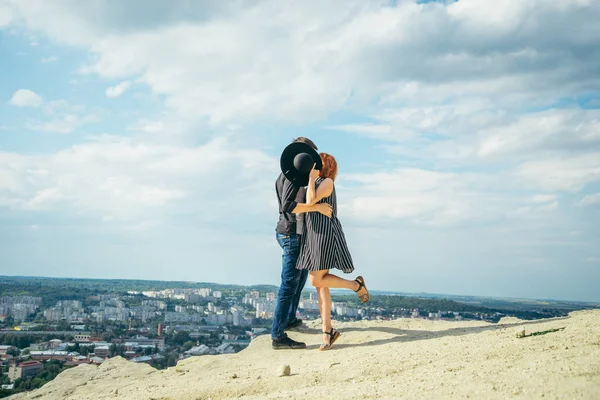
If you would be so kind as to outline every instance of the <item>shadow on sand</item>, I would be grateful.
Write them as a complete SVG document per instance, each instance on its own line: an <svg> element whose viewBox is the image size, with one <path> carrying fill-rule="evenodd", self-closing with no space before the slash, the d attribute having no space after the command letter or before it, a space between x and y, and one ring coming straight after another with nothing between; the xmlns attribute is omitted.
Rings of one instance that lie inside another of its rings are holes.
<svg viewBox="0 0 600 400"><path fill-rule="evenodd" d="M559 317L550 319L527 321L517 323L492 325L472 327L460 327L439 331L409 330L387 327L369 327L365 328L353 327L343 329L339 329L342 334L345 332L381 332L393 335L393 337L354 344L350 343L341 343L337 342L331 350L353 347L374 346L383 345L392 343L434 339L444 337L459 336L516 327L524 326L546 322L564 320L570 317ZM306 327L298 330L298 332L319 334L321 330ZM308 345L307 349L317 349L320 345Z"/></svg>

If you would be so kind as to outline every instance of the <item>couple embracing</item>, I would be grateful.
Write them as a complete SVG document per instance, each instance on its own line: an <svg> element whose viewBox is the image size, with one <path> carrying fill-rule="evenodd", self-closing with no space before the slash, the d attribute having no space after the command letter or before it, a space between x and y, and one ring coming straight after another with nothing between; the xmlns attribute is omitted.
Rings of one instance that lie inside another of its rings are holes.
<svg viewBox="0 0 600 400"><path fill-rule="evenodd" d="M369 300L369 293L361 276L353 280L345 279L330 273L330 269L338 269L345 273L350 273L354 271L353 263L340 222L337 217L337 202L334 182L337 175L337 163L334 157L326 153L317 153L317 147L310 139L299 137L283 151L281 158L281 173L276 182L276 189L279 205L279 219L276 230L277 240L283 251L281 281L274 313L271 336L273 349L301 349L306 347L305 343L295 341L286 335L286 330L301 325L302 321L296 317L299 300L308 276L318 295L318 301L322 321L323 343L320 350L328 350L341 335L331 324L331 301L330 288L346 288L354 291L363 303Z"/></svg>

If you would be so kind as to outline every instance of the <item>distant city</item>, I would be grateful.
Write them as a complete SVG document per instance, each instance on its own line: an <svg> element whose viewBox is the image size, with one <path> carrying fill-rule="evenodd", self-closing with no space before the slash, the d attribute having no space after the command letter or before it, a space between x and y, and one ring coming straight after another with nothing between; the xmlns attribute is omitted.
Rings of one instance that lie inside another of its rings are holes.
<svg viewBox="0 0 600 400"><path fill-rule="evenodd" d="M135 363L146 363L160 369L176 365L178 361L195 356L234 353L244 349L258 336L269 332L276 301L276 286L245 287L229 285L172 282L146 281L88 280L48 278L2 277L0 303L0 364L3 372L0 376L0 397L41 387L63 370L82 364L101 364L108 358L121 356ZM494 300L468 297L461 302L435 295L430 298L375 293L368 304L359 303L355 297L333 294L332 315L336 320L347 321L379 319L416 318L435 320L453 320L473 319L495 322L507 314L527 319L561 316L573 310L598 306L584 303ZM307 289L299 304L298 317L306 321L319 318L318 305L315 292Z"/></svg>

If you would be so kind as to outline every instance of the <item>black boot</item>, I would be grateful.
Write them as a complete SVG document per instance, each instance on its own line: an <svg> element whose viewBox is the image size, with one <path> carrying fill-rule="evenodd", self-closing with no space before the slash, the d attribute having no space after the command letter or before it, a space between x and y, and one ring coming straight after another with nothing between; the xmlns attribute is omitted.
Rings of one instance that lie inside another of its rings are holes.
<svg viewBox="0 0 600 400"><path fill-rule="evenodd" d="M297 342L286 336L281 338L272 340L272 348L275 349L302 349L306 348L306 344L302 342Z"/></svg>
<svg viewBox="0 0 600 400"><path fill-rule="evenodd" d="M292 329L301 326L303 322L302 319L300 319L296 318L296 319L289 323L286 329Z"/></svg>

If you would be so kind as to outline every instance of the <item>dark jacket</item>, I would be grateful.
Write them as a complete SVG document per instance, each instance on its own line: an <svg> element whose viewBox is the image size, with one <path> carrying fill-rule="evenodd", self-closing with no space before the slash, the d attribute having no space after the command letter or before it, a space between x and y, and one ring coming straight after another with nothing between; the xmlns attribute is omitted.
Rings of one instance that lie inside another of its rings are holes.
<svg viewBox="0 0 600 400"><path fill-rule="evenodd" d="M298 222L302 222L303 218L297 218L296 214L292 213L298 203L304 202L306 192L304 188L297 187L287 180L283 174L280 174L276 181L275 187L277 195L279 207L279 219L276 228L276 232L285 235L290 235L301 232L301 227L298 226Z"/></svg>

